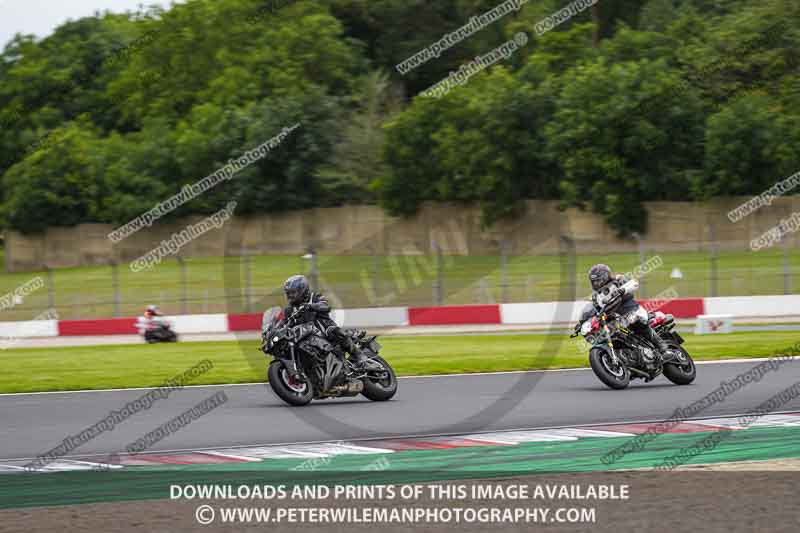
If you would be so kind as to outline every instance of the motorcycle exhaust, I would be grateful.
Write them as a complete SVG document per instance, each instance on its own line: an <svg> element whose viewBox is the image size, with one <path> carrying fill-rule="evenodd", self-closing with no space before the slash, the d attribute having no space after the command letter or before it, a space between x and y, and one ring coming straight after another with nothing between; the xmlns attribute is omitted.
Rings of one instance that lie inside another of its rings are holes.
<svg viewBox="0 0 800 533"><path fill-rule="evenodd" d="M352 381L347 384L343 385L336 386L331 389L331 392L335 393L341 396L354 396L359 394L364 390L364 385L362 381Z"/></svg>

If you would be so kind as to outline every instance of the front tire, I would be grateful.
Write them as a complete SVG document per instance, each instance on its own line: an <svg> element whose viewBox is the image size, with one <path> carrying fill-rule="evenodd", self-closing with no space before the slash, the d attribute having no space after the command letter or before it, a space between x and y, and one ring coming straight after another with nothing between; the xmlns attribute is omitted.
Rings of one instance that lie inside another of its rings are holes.
<svg viewBox="0 0 800 533"><path fill-rule="evenodd" d="M274 361L270 363L267 373L269 384L278 397L288 404L294 406L304 406L309 404L313 398L313 386L309 381L301 382L290 377L283 362L279 361Z"/></svg>
<svg viewBox="0 0 800 533"><path fill-rule="evenodd" d="M618 364L614 365L610 353L605 350L598 348L592 348L589 355L589 359L591 367L596 376L606 385L610 388L616 390L621 390L628 387L630 380L630 371L622 361L618 360Z"/></svg>
<svg viewBox="0 0 800 533"><path fill-rule="evenodd" d="M691 357L686 350L679 346L670 346L671 350L679 351L685 360L685 363L680 365L675 363L670 363L664 364L663 372L664 376L676 385L687 385L692 383L696 377L696 367Z"/></svg>
<svg viewBox="0 0 800 533"><path fill-rule="evenodd" d="M370 357L371 362L381 365L388 374L386 378L379 380L374 380L367 377L363 378L364 387L362 394L367 398L373 401L386 401L392 398L396 394L397 388L397 378L391 366L381 357L377 355Z"/></svg>

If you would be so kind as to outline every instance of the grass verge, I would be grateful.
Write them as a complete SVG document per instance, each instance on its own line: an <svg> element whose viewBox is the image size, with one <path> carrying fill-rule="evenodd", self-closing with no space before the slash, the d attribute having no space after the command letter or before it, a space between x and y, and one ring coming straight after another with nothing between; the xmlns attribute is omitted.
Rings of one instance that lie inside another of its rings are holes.
<svg viewBox="0 0 800 533"><path fill-rule="evenodd" d="M0 393L28 392L157 386L165 380L181 373L203 359L210 359L214 365L210 371L195 380L193 384L210 384L260 382L265 380L266 358L258 353L258 341L231 342L227 341L150 345L129 345L14 349L5 351L0 358ZM497 335L384 337L382 354L394 367L398 375L423 375L584 367L588 365L586 344L580 345L565 336L523 335ZM687 348L696 360L770 356L779 353L789 353L797 341L797 332L743 332L724 335L685 335Z"/></svg>

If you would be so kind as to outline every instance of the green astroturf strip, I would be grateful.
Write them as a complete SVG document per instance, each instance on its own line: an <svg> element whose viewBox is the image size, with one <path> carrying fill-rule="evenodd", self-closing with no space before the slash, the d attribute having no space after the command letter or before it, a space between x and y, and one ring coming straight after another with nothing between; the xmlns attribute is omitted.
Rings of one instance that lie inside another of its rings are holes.
<svg viewBox="0 0 800 533"><path fill-rule="evenodd" d="M0 476L0 508L7 508L99 502L169 498L169 484L258 484L394 484L414 482L500 477L542 473L570 473L653 468L682 450L689 450L716 432L662 434L647 444L643 450L629 454L608 466L600 458L632 438L587 438L566 442L525 443L514 446L495 446L397 452L390 454L336 456L324 461L315 460L313 472L300 467L308 460L295 459L267 460L256 463L234 463L218 465L166 465L162 467L133 467L111 472L72 472L48 474L10 474ZM800 427L764 427L725 432L717 446L687 460L684 464L696 464L793 458L800 457Z"/></svg>

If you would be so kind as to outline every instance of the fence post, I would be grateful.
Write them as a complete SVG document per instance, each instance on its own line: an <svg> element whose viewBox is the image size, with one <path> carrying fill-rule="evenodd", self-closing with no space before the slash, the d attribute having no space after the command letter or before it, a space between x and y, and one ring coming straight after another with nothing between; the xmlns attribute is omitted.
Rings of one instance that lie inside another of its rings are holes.
<svg viewBox="0 0 800 533"><path fill-rule="evenodd" d="M370 252L372 255L372 267L373 287L375 298L376 303L381 301L380 278L380 260L378 255L370 244Z"/></svg>
<svg viewBox="0 0 800 533"><path fill-rule="evenodd" d="M576 278L577 274L576 261L576 252L575 241L570 236L564 235L560 235L560 254L562 261L566 254L566 264L568 280L568 295L561 294L556 297L568 300L576 300L577 296Z"/></svg>
<svg viewBox="0 0 800 533"><path fill-rule="evenodd" d="M116 317L121 317L121 309L120 311L121 303L120 289L118 267L117 261L113 261L110 263L112 274L113 302L114 307L113 316Z"/></svg>
<svg viewBox="0 0 800 533"><path fill-rule="evenodd" d="M639 261L640 266L645 264L645 250L644 243L641 236L638 232L634 232L633 236L637 242ZM647 294L646 289L646 277L644 274L639 280L639 292L642 299L646 298Z"/></svg>
<svg viewBox="0 0 800 533"><path fill-rule="evenodd" d="M715 298L718 294L718 262L714 226L710 223L708 227L710 239L710 259L711 281L711 296Z"/></svg>
<svg viewBox="0 0 800 533"><path fill-rule="evenodd" d="M501 242L501 303L507 303L508 276L508 241L504 237Z"/></svg>
<svg viewBox="0 0 800 533"><path fill-rule="evenodd" d="M54 289L53 270L49 266L45 265L46 273L47 284L48 296L48 309L55 309L54 298Z"/></svg>
<svg viewBox="0 0 800 533"><path fill-rule="evenodd" d="M310 261L310 281L312 289L315 293L319 291L319 275L317 258L317 254L315 249L311 248L308 253L308 257Z"/></svg>
<svg viewBox="0 0 800 533"><path fill-rule="evenodd" d="M187 270L186 264L184 259L179 253L176 257L179 265L181 285L181 314L185 315L188 314L188 293Z"/></svg>
<svg viewBox="0 0 800 533"><path fill-rule="evenodd" d="M784 236L782 240L783 248L783 260L784 294L788 295L792 293L792 282L791 275L790 258L789 241L788 237Z"/></svg>
<svg viewBox="0 0 800 533"><path fill-rule="evenodd" d="M242 296L243 301L242 306L243 311L249 313L251 310L251 272L250 255L246 249L241 251L240 259L243 271L243 284L244 284Z"/></svg>
<svg viewBox="0 0 800 533"><path fill-rule="evenodd" d="M526 279L525 291L526 295L526 301L531 302L535 301L535 295L532 289L535 285L535 280L532 275L528 275Z"/></svg>
<svg viewBox="0 0 800 533"><path fill-rule="evenodd" d="M436 257L436 279L434 283L434 299L436 305L442 305L443 303L444 280L442 251L441 248L435 240L433 243L434 252Z"/></svg>

